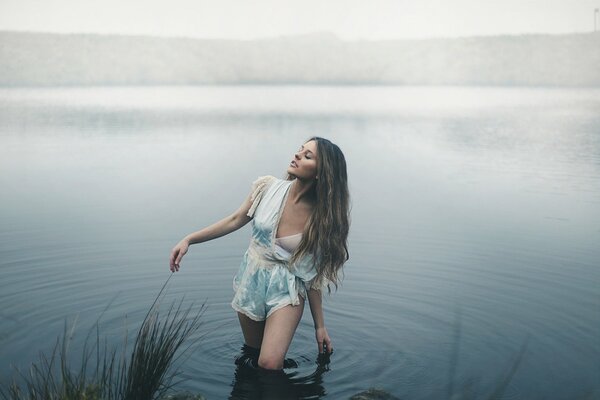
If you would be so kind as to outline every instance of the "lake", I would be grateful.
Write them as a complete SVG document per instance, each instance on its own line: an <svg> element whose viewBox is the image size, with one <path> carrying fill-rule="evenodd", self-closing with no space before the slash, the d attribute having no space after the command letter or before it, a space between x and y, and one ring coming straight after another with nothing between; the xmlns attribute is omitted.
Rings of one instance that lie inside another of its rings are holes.
<svg viewBox="0 0 600 400"><path fill-rule="evenodd" d="M208 399L257 398L257 394L283 390L289 398L342 399L373 386L404 399L445 399L450 383L455 391L483 398L505 377L523 348L522 358L503 399L582 399L600 395L600 89L448 87L326 86L184 86L176 87L0 88L0 367L2 382L12 376L11 364L27 369L41 351L49 352L66 325L74 330L73 354L100 316L101 333L115 346L136 329L168 276L169 251L184 235L225 217L241 204L258 175L283 176L294 151L311 135L325 136L339 145L346 155L352 204L350 256L340 290L324 299L325 321L336 349L327 368L318 367L312 320L306 309L288 355L298 363L273 387L238 374L234 361L242 346L242 335L231 305L233 278L249 240L249 226L220 239L191 247L179 271L169 282L165 305L176 299L207 305L198 343L181 366L184 382L177 387L204 394Z"/></svg>

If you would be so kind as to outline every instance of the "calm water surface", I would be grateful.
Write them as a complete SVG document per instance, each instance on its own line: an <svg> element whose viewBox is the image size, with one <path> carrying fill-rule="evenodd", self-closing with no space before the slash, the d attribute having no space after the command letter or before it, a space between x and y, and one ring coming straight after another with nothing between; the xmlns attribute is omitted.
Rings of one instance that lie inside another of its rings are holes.
<svg viewBox="0 0 600 400"><path fill-rule="evenodd" d="M306 311L288 355L299 364L274 381L237 372L233 361L240 351L242 336L230 302L232 295L231 283L249 239L248 227L219 240L192 247L179 272L171 279L165 301L182 298L208 305L200 333L203 338L182 366L185 389L204 393L209 399L248 398L344 398L370 387L382 388L403 399L437 399L446 397L448 385L483 396L503 377L526 341L524 357L503 398L508 399L577 399L600 389L600 90L388 87L228 87L0 89L0 379L11 377L10 364L26 368L40 350L49 351L66 323L76 325L73 347L81 344L88 330L110 302L99 323L111 343L121 344L124 332L135 330L168 275L168 251L184 235L222 218L240 205L257 175L283 175L295 149L312 134L324 135L339 144L347 156L352 200L351 256L340 291L325 300L325 318L336 349L328 367L318 367L310 312Z"/></svg>

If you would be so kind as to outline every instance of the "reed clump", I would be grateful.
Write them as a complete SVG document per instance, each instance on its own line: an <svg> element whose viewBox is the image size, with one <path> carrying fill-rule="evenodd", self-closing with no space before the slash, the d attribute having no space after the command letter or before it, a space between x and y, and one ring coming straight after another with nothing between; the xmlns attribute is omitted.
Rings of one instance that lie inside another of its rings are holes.
<svg viewBox="0 0 600 400"><path fill-rule="evenodd" d="M205 309L205 303L195 311L193 305L183 307L183 299L172 303L165 315L159 312L159 299L168 281L166 281L143 320L136 335L132 348L128 352L127 333L121 347L108 345L106 338L100 339L99 322L95 324L96 339L94 344L89 346L90 333L84 343L80 362L75 368L69 350L70 335L66 327L63 335L58 338L50 356L42 353L38 361L32 364L27 372L17 371L17 376L8 384L0 384L0 398L14 400L148 400L162 398L175 385L181 359L200 338L194 336L201 324L201 317Z"/></svg>

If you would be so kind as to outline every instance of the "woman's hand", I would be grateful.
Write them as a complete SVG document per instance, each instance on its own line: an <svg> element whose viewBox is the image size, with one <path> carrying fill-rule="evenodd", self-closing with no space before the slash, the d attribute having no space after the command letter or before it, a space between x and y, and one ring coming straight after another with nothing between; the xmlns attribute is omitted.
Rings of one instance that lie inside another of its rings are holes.
<svg viewBox="0 0 600 400"><path fill-rule="evenodd" d="M326 328L322 327L323 328L317 328L315 332L316 338L318 345L319 350L319 354L328 353L326 354L331 354L333 351L332 343Z"/></svg>
<svg viewBox="0 0 600 400"><path fill-rule="evenodd" d="M181 260L188 250L189 246L189 242L185 239L181 241L172 249L170 257L170 268L171 272L179 271L180 264Z"/></svg>

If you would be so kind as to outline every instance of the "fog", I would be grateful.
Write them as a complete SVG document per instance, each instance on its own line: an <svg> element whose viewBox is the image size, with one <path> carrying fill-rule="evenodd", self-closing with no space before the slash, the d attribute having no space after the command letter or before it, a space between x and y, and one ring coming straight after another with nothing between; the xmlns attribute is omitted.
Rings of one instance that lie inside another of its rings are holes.
<svg viewBox="0 0 600 400"><path fill-rule="evenodd" d="M253 40L218 40L140 36L77 34L53 34L10 32L0 32L0 86L152 85L219 84L355 84L505 86L568 86L583 87L600 85L600 33L549 35L506 35L489 37L407 40L344 40L330 33L322 33Z"/></svg>
<svg viewBox="0 0 600 400"><path fill-rule="evenodd" d="M323 31L330 32L345 40L367 39L371 40L413 38L429 38L536 33L568 33L593 31L593 9L600 7L599 0L499 0L374 0L367 2L359 0L285 0L258 0L250 2L242 0L174 0L167 2L155 0L133 0L129 1L107 0L100 2L65 0L42 2L35 0L3 0L0 4L0 30L41 31L45 32L118 34L230 39L246 40Z"/></svg>

